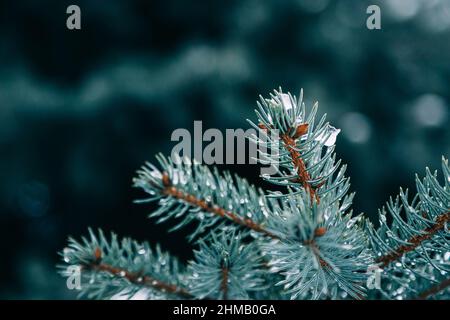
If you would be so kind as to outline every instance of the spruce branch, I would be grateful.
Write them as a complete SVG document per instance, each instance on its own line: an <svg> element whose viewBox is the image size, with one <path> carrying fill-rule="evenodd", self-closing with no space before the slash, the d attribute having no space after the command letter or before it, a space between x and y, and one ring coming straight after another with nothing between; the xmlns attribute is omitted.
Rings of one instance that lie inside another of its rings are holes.
<svg viewBox="0 0 450 320"><path fill-rule="evenodd" d="M336 137L340 130L325 122L326 114L316 123L315 118L319 103L314 104L309 114L307 114L302 90L298 99L289 93L283 93L281 88L266 99L261 96L256 113L259 122L254 124L251 120L247 121L262 134L268 141L259 137L251 137L254 142L269 149L267 152L261 151L259 160L263 164L278 164L276 176L263 175L262 178L273 184L290 187L295 190L304 189L310 194L311 204L315 199L318 203L323 195L342 184L346 185L349 181L342 175L338 175L336 180L330 183L340 166L341 161L335 162L334 146ZM276 194L275 197L284 197L284 195Z"/></svg>
<svg viewBox="0 0 450 320"><path fill-rule="evenodd" d="M176 259L164 252L158 246L153 251L146 242L141 244L128 238L119 241L116 234L112 233L110 241L106 238L101 230L96 234L89 228L90 240L83 237L81 243L69 237L69 244L61 254L65 264L59 266L62 274L67 277L71 276L66 267L71 266L80 266L81 278L85 280L81 285L80 296L86 296L90 298L111 298L117 295L123 297L130 298L143 288L147 297L152 299L171 298L180 298L185 299L194 297L187 290L187 277L183 268Z"/></svg>
<svg viewBox="0 0 450 320"><path fill-rule="evenodd" d="M82 265L84 270L91 270L110 273L113 276L126 278L130 283L138 285L143 285L160 291L164 293L179 295L183 298L190 298L194 297L185 289L177 286L176 285L163 282L149 276L143 275L142 276L142 272L131 272L124 268L115 267L111 265L103 263L93 263L89 265Z"/></svg>
<svg viewBox="0 0 450 320"><path fill-rule="evenodd" d="M159 200L160 208L149 216L152 217L160 216L158 223L171 218L181 218L181 222L171 230L176 230L194 220L198 221L199 225L192 235L191 239L212 227L222 227L227 223L273 238L278 237L263 226L269 205L262 191L253 187L244 179L232 175L226 172L220 175L216 168L211 172L208 167L193 163L186 159L175 163L159 154L158 159L161 170L149 163L138 172L138 177L134 179L134 185L142 189L149 194L149 198L136 202L146 202Z"/></svg>
<svg viewBox="0 0 450 320"><path fill-rule="evenodd" d="M239 225L249 229L263 234L276 239L276 236L256 223L250 218L242 218L238 215L230 211L224 209L213 204L209 204L204 200L196 198L195 195L190 194L186 194L176 188L172 186L166 173L163 173L163 181L165 180L163 193L193 206L199 208L204 211L211 213L219 217L225 218Z"/></svg>
<svg viewBox="0 0 450 320"><path fill-rule="evenodd" d="M419 294L418 299L424 300L428 298L432 297L441 292L449 288L450 286L450 278L446 278L448 279L445 279L440 283L426 290Z"/></svg>
<svg viewBox="0 0 450 320"><path fill-rule="evenodd" d="M413 236L406 242L409 244L404 244L395 249L391 252L381 257L377 258L377 262L381 263L380 267L383 268L393 262L397 260L409 252L413 251L425 241L432 239L435 234L444 229L446 224L450 221L450 212L442 214L437 217L435 223L428 227L418 234Z"/></svg>
<svg viewBox="0 0 450 320"><path fill-rule="evenodd" d="M264 193L243 179L226 172L222 173L186 159L170 159L158 154L159 167L148 163L139 170L133 185L144 190L148 197L135 202L157 202L160 207L149 216L158 218L157 223L172 219L179 221L171 230L177 230L192 222L197 222L197 227L189 238L196 239L194 257L186 269L161 249L151 250L147 243L140 244L127 238L119 241L114 233L108 241L100 230L97 236L90 230L90 238L78 242L71 238L63 254L66 265L62 267L62 275L71 276L65 267L76 265L82 267L83 284L81 294L93 298L110 298L120 294L130 298L140 290L146 290L146 297L152 299L168 298L195 299L360 299L378 297L391 299L420 298L449 298L450 242L448 223L450 219L450 170L447 159L442 159L443 185L438 181L437 172L432 173L427 167L423 180L416 176L417 193L410 202L407 191L402 190L395 200L391 198L379 212L380 226L376 228L360 215L353 218L351 208L354 193L348 193L351 184L345 175L346 167L336 160L335 143L339 130L327 123L325 115L316 122L317 102L307 113L302 91L299 99L279 89L267 99L259 98L256 123L248 122L262 134L251 138L261 147L258 161L274 166L275 174L261 176L268 182L286 187L282 191ZM369 267L383 267L380 290L366 291Z"/></svg>
<svg viewBox="0 0 450 320"><path fill-rule="evenodd" d="M280 135L280 138L283 143L283 147L288 151L293 165L296 169L297 177L291 179L291 182L297 182L301 184L305 190L309 192L311 198L311 202L315 199L318 203L320 200L316 190L323 185L324 181L321 182L316 185L313 185L310 183L311 177L307 170L304 160L302 158L301 153L297 150L296 145L296 140L302 136L307 133L308 128L309 124L300 124L294 131L294 137L287 133ZM270 133L271 130L263 124L261 122L258 127L268 133Z"/></svg>
<svg viewBox="0 0 450 320"><path fill-rule="evenodd" d="M380 226L376 229L371 223L367 223L367 231L369 235L372 250L377 257L376 260L383 269L383 280L384 286L381 291L383 297L399 299L422 297L430 297L439 286L440 282L446 283L450 269L450 236L448 226L450 219L450 171L447 160L442 158L442 170L445 184L441 185L438 180L437 172L432 173L427 167L425 176L422 180L416 175L416 183L417 193L410 202L408 198L408 190L404 191L400 188L400 195L394 200L390 199L386 207L379 211ZM387 212L392 218L392 223L387 223Z"/></svg>
<svg viewBox="0 0 450 320"><path fill-rule="evenodd" d="M329 297L336 298L341 298L348 294L354 298L360 299L366 295L364 287L367 277L366 273L367 267L373 261L370 253L367 249L367 240L361 226L361 216L352 218L349 214L327 216L334 210L339 210L335 203L335 208L327 208L324 202L310 206L308 193L304 191L291 197L286 201L280 200L279 206L274 207L273 216L269 220L274 224L270 227L277 230L284 235L280 240L266 240L262 246L263 252L270 258L268 263L271 272L279 273L285 277L276 285L282 285L286 293L290 294L290 299L316 299Z"/></svg>
<svg viewBox="0 0 450 320"><path fill-rule="evenodd" d="M194 251L195 260L190 262L188 269L191 276L190 281L190 290L197 298L201 299L207 296L216 299L249 299L252 292L267 289L264 283L263 277L266 272L261 267L262 262L261 255L258 248L254 242L250 243L245 243L242 238L243 234L235 231L228 232L224 230L219 233L213 232L208 238L199 240L199 249Z"/></svg>
<svg viewBox="0 0 450 320"><path fill-rule="evenodd" d="M269 182L287 187L287 193L273 193L269 196L279 200L278 206L273 205L266 225L280 238L263 241L262 249L269 259L270 271L282 274L284 278L276 284L284 286L291 299L304 298L311 298L315 299L329 297L337 298L347 294L355 298L362 298L365 294L366 269L373 259L367 248L367 240L361 226L357 223L358 217L352 220L351 213L347 211L352 202L353 194L347 195L350 181L344 176L345 166L340 167L340 161L335 162L334 145L339 130L326 123L324 115L316 124L317 102L312 108L311 112L307 115L301 92L299 100L290 94L283 93L280 89L272 94L269 99L260 98L257 112L258 124L250 123L269 139L266 144L263 139L253 137L254 142L269 147L271 152L261 153L262 163L275 163L279 165L276 176L262 176Z"/></svg>

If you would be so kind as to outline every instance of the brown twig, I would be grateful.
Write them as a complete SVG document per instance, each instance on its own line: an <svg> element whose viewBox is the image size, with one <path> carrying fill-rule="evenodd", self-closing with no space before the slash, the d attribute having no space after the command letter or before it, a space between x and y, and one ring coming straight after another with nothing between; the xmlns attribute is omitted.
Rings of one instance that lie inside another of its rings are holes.
<svg viewBox="0 0 450 320"><path fill-rule="evenodd" d="M438 216L434 224L424 230L423 234L418 235L414 236L408 240L409 245L402 245L390 253L377 259L377 263L381 263L381 268L384 268L392 262L400 258L407 253L414 250L421 244L425 241L431 239L432 236L444 228L446 222L450 222L450 212L448 212Z"/></svg>
<svg viewBox="0 0 450 320"><path fill-rule="evenodd" d="M450 287L450 277L449 279L445 279L445 280L438 284L419 294L418 299L422 299L420 300L426 299L431 296L447 288L448 287Z"/></svg>
<svg viewBox="0 0 450 320"><path fill-rule="evenodd" d="M185 193L175 187L171 185L170 180L168 177L167 173L163 173L163 182L164 188L162 192L167 195L183 201L192 205L193 206L198 207L207 212L209 212L217 216L229 219L230 220L235 223L250 229L259 233L261 233L274 239L279 239L279 237L264 228L249 218L241 218L236 214L232 212L219 207L215 205L212 205L205 201L206 200L199 199L193 195Z"/></svg>
<svg viewBox="0 0 450 320"><path fill-rule="evenodd" d="M221 285L220 287L223 293L223 300L227 300L228 298L228 282L229 272L228 268L224 267L222 269L222 278Z"/></svg>
<svg viewBox="0 0 450 320"><path fill-rule="evenodd" d="M301 184L304 188L310 194L311 202L312 203L314 199L320 204L320 199L317 193L317 189L323 185L323 182L317 186L313 186L308 182L311 180L311 176L307 170L306 165L300 153L296 148L296 140L302 136L307 133L309 125L306 123L304 123L295 128L295 133L291 136L290 132L280 135L280 137L286 149L289 153L293 164L296 170L298 177L292 182L297 182ZM263 124L259 124L259 128L269 133L269 129Z"/></svg>
<svg viewBox="0 0 450 320"><path fill-rule="evenodd" d="M189 293L186 289L179 287L176 285L163 282L156 279L152 277L144 275L140 272L133 272L129 271L124 268L117 267L101 262L101 252L100 248L96 248L94 255L95 261L89 265L85 265L84 268L88 268L93 270L105 272L109 273L115 276L125 278L132 283L139 285L148 286L160 291L178 295L184 298L193 298L193 295Z"/></svg>
<svg viewBox="0 0 450 320"><path fill-rule="evenodd" d="M321 267L329 267L329 264L320 257L320 250L317 245L314 238L311 240L305 241L304 244L310 247L315 256L319 263Z"/></svg>

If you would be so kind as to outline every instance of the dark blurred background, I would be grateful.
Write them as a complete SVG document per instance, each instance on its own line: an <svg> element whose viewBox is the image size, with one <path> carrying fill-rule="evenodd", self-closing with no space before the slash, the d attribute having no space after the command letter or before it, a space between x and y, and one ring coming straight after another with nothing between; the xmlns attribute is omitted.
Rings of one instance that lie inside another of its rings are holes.
<svg viewBox="0 0 450 320"><path fill-rule="evenodd" d="M86 233L88 225L156 243L185 259L191 257L191 247L184 238L186 232L167 234L170 224L156 225L145 217L151 208L131 203L142 193L130 186L136 169L159 152L169 153L174 144L170 142L171 132L178 127L192 129L194 120L203 120L203 128L248 128L245 118L253 118L256 97L280 86L296 94L304 87L307 104L319 99L321 113L327 112L331 122L342 130L337 143L337 153L348 165L353 191L357 191L354 213L364 212L373 217L389 196L397 193L400 186L413 187L415 173L423 173L426 165L439 170L441 157L450 153L449 103L450 57L450 0L333 1L329 0L169 1L128 0L88 1L13 0L0 3L0 298L13 299L73 298L75 294L65 289L65 281L56 274L57 252L63 248L68 235L79 236ZM82 30L70 32L66 27L66 8L71 4L80 5L82 14ZM370 31L366 27L366 8L371 3L381 7L382 29ZM259 185L257 166L227 166Z"/></svg>

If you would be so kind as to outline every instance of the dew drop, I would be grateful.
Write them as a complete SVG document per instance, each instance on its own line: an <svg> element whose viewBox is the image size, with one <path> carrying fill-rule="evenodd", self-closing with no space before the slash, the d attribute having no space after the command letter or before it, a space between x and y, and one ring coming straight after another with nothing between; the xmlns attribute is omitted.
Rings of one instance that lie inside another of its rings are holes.
<svg viewBox="0 0 450 320"><path fill-rule="evenodd" d="M69 263L70 261L70 253L74 252L73 251L73 250L68 248L64 248L63 252L64 256L63 258L64 262Z"/></svg>
<svg viewBox="0 0 450 320"><path fill-rule="evenodd" d="M446 252L444 255L444 260L446 261L450 260L450 252Z"/></svg>
<svg viewBox="0 0 450 320"><path fill-rule="evenodd" d="M357 219L351 219L347 222L346 227L349 229L350 228L355 224L356 220Z"/></svg>
<svg viewBox="0 0 450 320"><path fill-rule="evenodd" d="M336 142L337 136L340 132L341 130L334 127L328 124L327 129L314 139L317 141L324 144L325 146L329 147L333 146Z"/></svg>
<svg viewBox="0 0 450 320"><path fill-rule="evenodd" d="M151 176L156 179L160 180L162 179L162 175L160 171L156 170L152 170L150 173Z"/></svg>

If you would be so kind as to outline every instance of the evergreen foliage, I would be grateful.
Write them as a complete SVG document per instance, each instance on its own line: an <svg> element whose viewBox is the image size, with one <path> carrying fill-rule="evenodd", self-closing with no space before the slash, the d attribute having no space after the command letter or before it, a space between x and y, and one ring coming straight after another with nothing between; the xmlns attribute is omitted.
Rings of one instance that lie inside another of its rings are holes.
<svg viewBox="0 0 450 320"><path fill-rule="evenodd" d="M161 155L157 156L158 166L148 163L138 171L134 186L142 189L148 195L137 203L157 202L160 208L149 215L159 223L170 219L179 221L171 231L177 230L191 223L197 224L195 230L189 237L196 248L193 261L185 268L174 258L158 249L126 239L119 241L114 233L108 241L100 230L97 236L90 230L90 238L79 242L71 238L63 254L65 265L61 265L64 276L67 265L79 265L82 269L83 280L81 294L90 298L132 297L138 292L144 292L144 297L151 299L177 298L186 299L376 299L449 298L450 241L448 224L450 219L450 170L446 159L442 160L444 183L440 185L437 173L432 173L427 169L424 179L416 178L417 193L408 201L408 191L401 191L395 200L391 199L379 213L379 227L375 226L361 215L353 216L351 207L354 194L349 192L350 184L340 160L336 160L335 143L339 130L327 123L325 114L316 121L317 102L308 113L301 92L299 98L279 91L273 92L268 99L261 97L256 111L257 123L249 122L261 135L251 137L258 145L266 147L267 152L261 152L258 160L263 164L275 164L276 175L261 175L268 182L281 187L284 191L263 191L251 185L244 179L183 159L172 160ZM367 290L367 284L373 274L368 271L375 266L381 271L381 288Z"/></svg>

